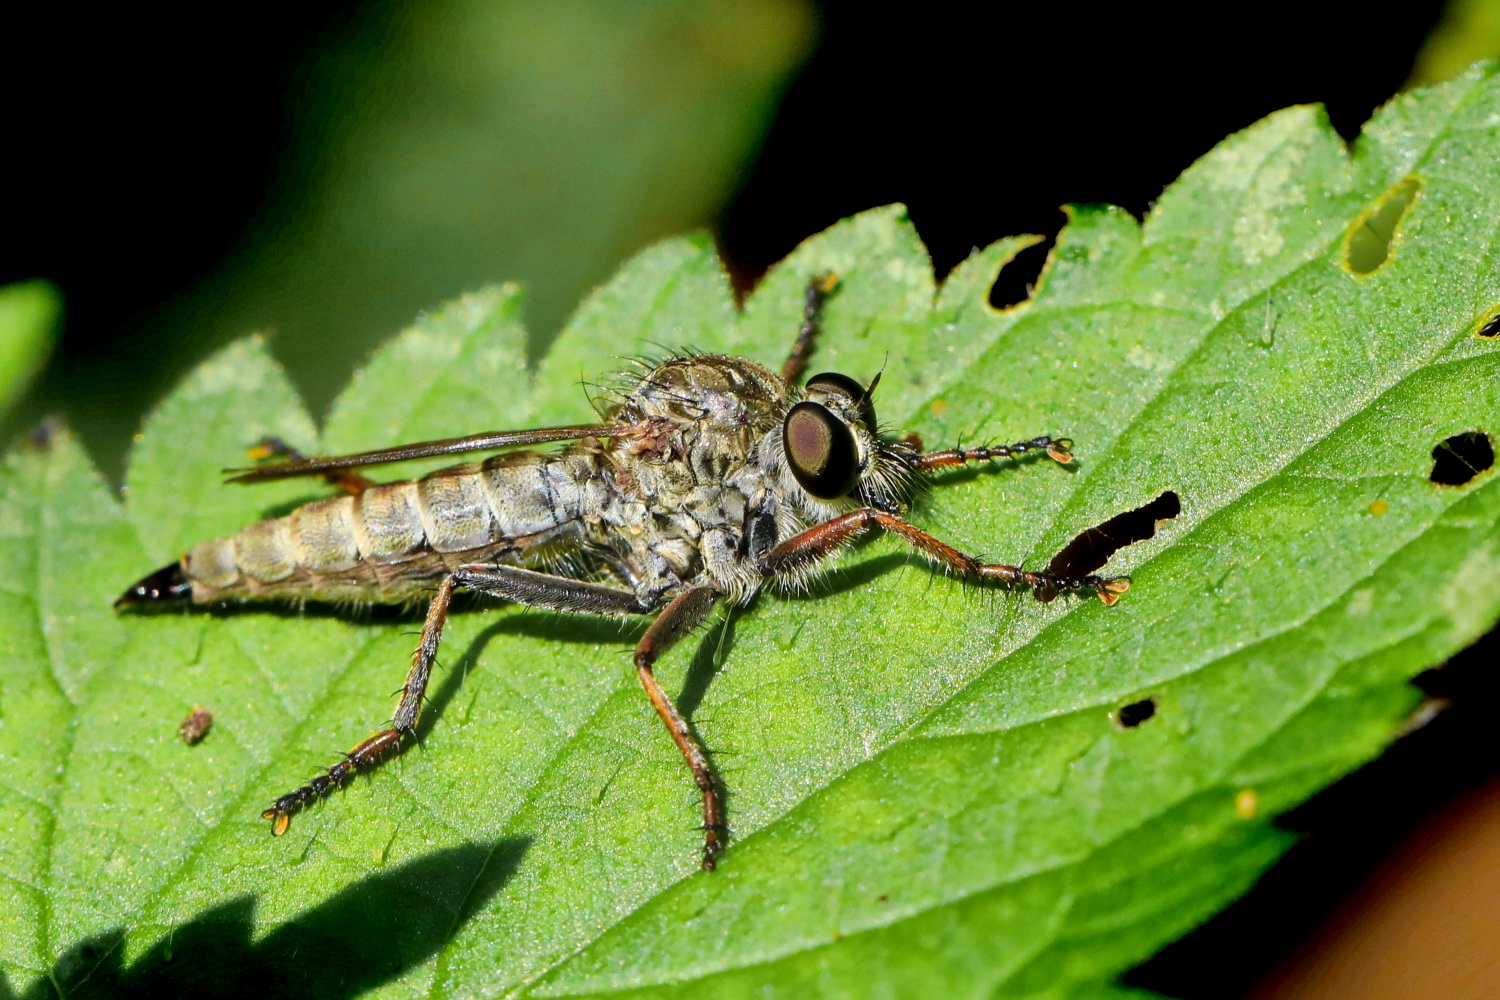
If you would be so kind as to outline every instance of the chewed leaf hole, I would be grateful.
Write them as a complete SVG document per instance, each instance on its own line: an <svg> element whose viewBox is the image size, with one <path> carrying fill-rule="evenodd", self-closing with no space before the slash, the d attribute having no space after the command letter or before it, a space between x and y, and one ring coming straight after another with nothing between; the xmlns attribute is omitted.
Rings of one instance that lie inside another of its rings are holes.
<svg viewBox="0 0 1500 1000"><path fill-rule="evenodd" d="M1077 535L1054 556L1048 566L1048 572L1057 577L1077 578L1090 574L1104 566L1111 556L1120 549L1154 536L1158 522L1175 518L1181 513L1180 499L1175 492L1168 490L1143 506L1121 513ZM1058 596L1057 588L1047 585L1038 589L1034 596L1043 603L1048 603Z"/></svg>
<svg viewBox="0 0 1500 1000"><path fill-rule="evenodd" d="M1500 337L1500 307L1496 307L1492 314L1482 321L1476 332L1477 337L1490 338Z"/></svg>
<svg viewBox="0 0 1500 1000"><path fill-rule="evenodd" d="M1431 450L1434 463L1428 479L1435 484L1446 486L1463 486L1494 466L1495 455L1492 438L1480 431L1470 431L1448 437Z"/></svg>
<svg viewBox="0 0 1500 1000"><path fill-rule="evenodd" d="M1112 720L1118 729L1129 729L1138 727L1155 716L1157 708L1157 700L1153 697L1149 697L1123 706L1112 714Z"/></svg>
<svg viewBox="0 0 1500 1000"><path fill-rule="evenodd" d="M1039 282L1055 243L1055 238L1049 238L1019 252L1003 266L990 290L988 301L993 308L1000 309L1011 308L1030 299Z"/></svg>
<svg viewBox="0 0 1500 1000"><path fill-rule="evenodd" d="M1409 176L1384 193L1377 202L1357 219L1349 234L1346 244L1346 264L1355 275L1365 276L1377 271L1391 257L1392 245L1402 223L1421 191L1423 182L1415 176Z"/></svg>

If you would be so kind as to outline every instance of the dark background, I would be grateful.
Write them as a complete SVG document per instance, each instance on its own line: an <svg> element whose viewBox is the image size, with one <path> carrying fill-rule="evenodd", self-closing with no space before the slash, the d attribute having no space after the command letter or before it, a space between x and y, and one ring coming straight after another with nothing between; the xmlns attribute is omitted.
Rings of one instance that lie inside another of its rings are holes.
<svg viewBox="0 0 1500 1000"><path fill-rule="evenodd" d="M722 188L675 218L654 207L603 256L580 261L576 240L542 263L524 256L525 246L570 223L564 194L558 215L497 236L490 267L467 261L424 285L395 291L351 333L338 324L385 290L366 286L319 311L289 277L257 262L294 254L318 199L339 148L319 132L359 129L360 83L367 81L376 113L388 108L380 88L420 88L425 81L380 76L415 29L393 3L260 4L253 18L229 9L203 9L186 31L176 15L141 8L80 18L57 7L30 6L12 15L13 56L0 69L15 144L2 165L10 197L0 247L0 282L43 276L60 287L68 310L59 348L10 433L47 413L68 414L108 473L120 475L122 452L146 408L186 369L235 335L276 328L275 350L320 410L366 351L425 308L486 281L519 278L533 285L532 329L545 342L577 298L633 249L663 235L705 225L713 227L741 288L803 238L856 210L905 201L942 274L974 248L1015 232L1056 233L1063 202L1112 202L1142 214L1170 180L1224 136L1292 103L1322 102L1339 132L1352 137L1373 109L1401 88L1442 6L1433 0L1404 5L1399 17L1354 18L1344 6L1277 1L1211 19L1201 6L1120 6L923 4L898 19L831 2L784 30L789 65L812 50L777 106L776 93L788 76L768 66L768 101L747 111L746 155L726 167ZM558 44L579 74L592 71L591 44L605 57L620 54L584 34ZM232 308L236 266L242 283L269 285L253 308ZM683 168L667 162L647 192L678 187ZM1024 268L1010 268L998 299L1024 296ZM765 0L782 22L798 21L800 4ZM686 74L656 99L680 98L695 80ZM628 50L642 64L665 61L659 52ZM331 268L323 288L348 283L348 273ZM330 76L359 81L341 89ZM681 160L705 155L684 147Z"/></svg>
<svg viewBox="0 0 1500 1000"><path fill-rule="evenodd" d="M1377 18L1303 0L1238 7L1120 5L1085 11L1074 5L914 5L900 19L842 3L780 10L794 72L767 70L763 104L747 101L745 154L685 217L646 211L605 256L614 261L648 240L696 225L711 225L740 289L809 234L863 208L904 201L941 274L975 248L1014 233L1056 234L1063 202L1112 202L1141 215L1174 177L1226 135L1290 104L1320 102L1345 138L1412 77L1423 43L1442 14L1441 4L1419 1ZM43 276L61 288L67 308L59 347L7 428L13 434L48 412L67 415L107 472L119 476L124 448L150 403L181 373L238 332L212 328L213 280L296 235L322 155L310 131L350 94L329 92L325 81L351 60L394 58L404 24L390 4L269 4L243 11L201 7L189 32L174 16L144 8L89 14L34 7L10 14L11 53L1 70L9 127L0 282ZM1134 974L1132 984L1187 998L1231 997L1247 990L1283 961L1406 835L1440 811L1443 823L1460 823L1467 790L1494 786L1500 767L1488 717L1497 693L1494 636L1456 667L1423 680L1456 708L1283 821L1310 834L1247 899ZM393 297L388 319L322 354L306 347L320 331L292 327L271 344L319 409L366 351L422 309L475 283L467 273L445 287ZM541 300L531 316L540 342L551 335L575 298L612 268L597 255ZM997 301L1024 297L1026 269L1009 267ZM489 280L513 277L499 248ZM587 36L570 57L589 60ZM1033 276L1045 253L1029 254ZM660 187L677 183L664 167Z"/></svg>
<svg viewBox="0 0 1500 1000"><path fill-rule="evenodd" d="M1070 4L987 4L982 12L957 4L922 5L922 18L870 20L855 5L826 5L822 42L792 85L742 189L720 219L719 229L728 258L749 275L779 258L803 238L862 208L905 201L940 273L999 237L1020 233L1055 234L1064 202L1107 202L1142 215L1165 186L1224 136L1288 105L1322 102L1339 134L1352 139L1373 110L1399 90L1410 74L1419 47L1442 11L1438 2L1405 5L1399 31L1386 21L1349 18L1346 9L1280 1L1256 5L1231 23L1201 7L1108 6L1084 11Z"/></svg>

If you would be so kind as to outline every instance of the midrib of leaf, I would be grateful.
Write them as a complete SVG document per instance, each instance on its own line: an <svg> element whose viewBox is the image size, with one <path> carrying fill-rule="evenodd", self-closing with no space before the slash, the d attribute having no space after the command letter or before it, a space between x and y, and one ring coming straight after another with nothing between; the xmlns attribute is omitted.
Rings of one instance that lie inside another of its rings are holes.
<svg viewBox="0 0 1500 1000"><path fill-rule="evenodd" d="M904 741L909 734L943 709L956 696L999 664L994 663L961 684L947 696L942 698L926 712L912 720L903 728L891 732L883 741L867 745L864 754L856 765L834 776L820 788L810 789L802 796L795 799L779 814L749 832L735 837L737 843L748 843L793 817L801 805L809 799L839 786L856 767L875 760L892 747ZM629 921L633 915L652 902L654 898L689 878L690 874L663 884L653 895L645 896L627 910L612 924L581 940L565 954L533 971L514 984L514 989L505 995L519 996L529 994L531 985L572 961L614 928ZM1053 315L1072 310L1096 311L1100 307L1083 305L1048 306L1047 312ZM1058 625L1074 610L1070 608L1041 628L1037 635ZM437 996L443 977L437 976L429 988L427 996ZM446 970L447 948L440 953L439 967ZM795 948L783 954L779 953L765 960L773 960L805 949ZM1123 304L1156 311L1160 308L1132 303ZM997 336L989 349L998 349L1002 338ZM577 739L587 726L571 735L569 742ZM620 691L633 686L622 682L615 690ZM928 400L941 398L943 392L935 391ZM525 813L519 811L511 814L515 819L523 818ZM809 944L806 950L816 949L820 944ZM1201 313L1189 313L1195 318L1203 318ZM1017 323L1025 322L1028 316L1022 316ZM980 363L981 351L974 363ZM528 796L527 803L534 802L534 798ZM1035 640L1035 635L1021 646ZM552 766L555 762L560 753L553 758ZM1182 311L1162 309L1158 311Z"/></svg>
<svg viewBox="0 0 1500 1000"><path fill-rule="evenodd" d="M1207 512L1173 543L1179 547L1189 544L1197 534L1213 526L1215 520L1255 498L1258 493L1271 490L1281 474L1302 475L1285 471L1297 460L1368 409L1372 403L1398 390L1411 378L1433 366L1433 362L1422 362L1404 374L1362 406L1348 414L1305 449L1281 464L1273 476L1259 477L1247 488L1239 491L1228 501ZM1250 647L1217 648L1205 651L1195 660L1185 660L1180 670L1157 677L1158 683L1178 679L1197 672L1225 656L1296 631L1316 618L1348 593L1379 573L1378 569L1366 577L1351 581L1344 589L1331 594L1326 601L1285 627L1275 628L1260 635ZM921 731L975 684L1003 665L1006 659L1060 627L1065 617L1060 617L1048 623L1032 637L1001 659L991 663L952 691L942 702L906 728L899 739L890 741L888 747L909 737L921 738ZM1390 555L1378 565L1382 569L1397 555L1421 539L1435 525L1425 523L1412 525L1412 533L1403 539L1393 539ZM1456 367L1462 365L1494 365L1494 359L1488 354L1446 363ZM1498 480L1493 479L1471 492L1470 497L1477 497L1496 487ZM1138 571L1153 565L1162 553L1158 553L1136 566ZM1323 475L1315 477L1337 482L1351 482L1350 478ZM1104 700L1094 707L1107 707L1113 700ZM1459 333L1453 340L1461 340L1463 335ZM1442 352L1435 350L1429 353L1434 356ZM1468 498L1457 503L1474 502ZM1005 729L1012 728L1008 719Z"/></svg>
<svg viewBox="0 0 1500 1000"><path fill-rule="evenodd" d="M1260 739L1246 745L1243 750L1217 769L1217 778L1210 782L1195 782L1192 796L1207 795L1215 789L1231 792L1239 785L1226 780L1323 697L1332 682L1352 664L1395 648L1425 632L1446 616L1434 611L1412 626L1361 652L1356 659L1329 663L1308 694L1282 714L1280 720ZM1169 814L1182 800L1174 799L1164 808L1147 814L1141 821L1066 862L1021 871L1013 876L970 890L958 890L946 897L894 916L891 921L859 927L841 926L843 939L910 920L943 907L1081 863L1109 843L1119 841ZM1337 610L1337 604L1349 593L1382 576L1392 564L1405 557L1432 527L1423 524L1396 545L1366 576L1356 579L1297 621L1259 637L1253 644L1233 650L1238 655L1248 655L1257 647L1272 644L1276 639L1297 632L1315 620ZM927 735L913 733L910 738L931 741L962 740L989 732L1014 732L1054 720L1058 715L1019 720L990 730L968 726L963 733ZM809 940L807 944L760 957L758 961L750 961L714 968L718 972L773 962L798 953L828 946L826 941ZM1265 782L1300 773L1325 774L1327 762L1315 761L1261 777ZM1198 671L1223 656L1222 652L1178 673L1157 678L1157 683L1164 683ZM1113 699L1103 699L1071 709L1065 715L1087 715L1114 704ZM1447 509L1478 502L1480 496L1500 486L1500 480L1494 479ZM853 768L828 785L829 791L850 778ZM1238 499L1224 506L1226 510L1242 501ZM1201 838L1204 842L1212 840L1212 832ZM1474 358L1470 361L1483 364L1486 358ZM1345 482L1341 477L1323 477ZM697 977L684 977L683 983ZM769 826L756 833L765 834Z"/></svg>
<svg viewBox="0 0 1500 1000"><path fill-rule="evenodd" d="M1262 739L1246 745L1243 751L1220 767L1214 780L1195 782L1187 799L1175 798L1105 840L1052 863L1019 870L996 882L959 889L942 898L892 912L890 920L859 925L840 925L840 940L845 941L910 922L949 906L978 899L1031 880L1059 874L1080 865L1109 846L1119 844L1182 807L1185 802L1219 792L1231 793L1241 786L1227 779L1328 691L1328 686L1348 664L1332 663L1306 698L1283 714L1280 721ZM704 976L745 969L828 948L827 939L809 937L801 943L736 963L687 970L676 979L661 979L620 991L633 992L641 987L693 983ZM1007 982L1029 961L1051 945L1077 895L1064 892L1052 920L1053 931L1028 953L1006 964L1016 967L999 982ZM1179 854L1213 843L1221 833L1221 828L1205 829L1174 848ZM1302 773L1325 774L1325 762L1296 765L1262 779L1266 782ZM1418 627L1366 652L1367 657L1396 646L1428 628L1439 616L1431 616ZM965 741L985 731L975 730L971 732L916 737L930 742ZM539 974L506 996L529 996L531 984L575 957L571 955ZM1257 645L1296 629L1329 610L1332 601L1294 626L1262 638ZM1088 715L1112 703L1103 701L1070 709L1065 716ZM1026 721L1005 728L1014 732L1055 720L1057 715ZM1404 544L1364 579L1375 577L1393 560L1403 553ZM554 997L607 995L610 991L590 990L580 994L548 994ZM851 768L828 784L827 791L846 781L855 769ZM766 832L772 823L741 840L747 842Z"/></svg>
<svg viewBox="0 0 1500 1000"><path fill-rule="evenodd" d="M1003 890L1079 867L1099 852L1122 842L1183 807L1188 801L1234 787L1222 783L1201 785L1186 799L1174 800L1106 839L1068 857L1020 871L993 883L954 891L951 895L892 913L890 920L859 925L840 925L840 942L901 926L951 906L981 899ZM616 990L589 989L581 993L548 993L553 1000L574 996L593 997L617 992L636 993L639 989L693 983L705 977L757 967L830 948L827 938L808 937L798 943L743 961L724 964L701 963L699 967L689 967L677 978L662 978ZM1007 979L1054 943L1057 931L1066 925L1066 916L1077 900L1077 893L1064 891L1057 898L1058 904L1052 915L1052 933L1027 953L1007 963L1014 966ZM531 995L531 988L555 969L564 966L575 957L577 951L504 993L507 998ZM1206 829L1180 844L1178 854L1214 843L1222 829ZM962 741L964 736L944 736L931 739ZM1081 714L1084 709L1066 714Z"/></svg>

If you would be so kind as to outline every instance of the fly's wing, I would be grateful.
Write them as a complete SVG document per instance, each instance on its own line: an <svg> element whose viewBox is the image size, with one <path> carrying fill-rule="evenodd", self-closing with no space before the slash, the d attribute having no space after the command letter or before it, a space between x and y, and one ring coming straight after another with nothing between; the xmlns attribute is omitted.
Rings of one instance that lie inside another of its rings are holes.
<svg viewBox="0 0 1500 1000"><path fill-rule="evenodd" d="M414 443L342 456L301 459L256 467L223 469L229 483L253 483L316 475L426 457L492 450L515 445L532 445L586 438L618 438L640 434L641 428L628 424L580 425L512 431L494 431L461 437Z"/></svg>

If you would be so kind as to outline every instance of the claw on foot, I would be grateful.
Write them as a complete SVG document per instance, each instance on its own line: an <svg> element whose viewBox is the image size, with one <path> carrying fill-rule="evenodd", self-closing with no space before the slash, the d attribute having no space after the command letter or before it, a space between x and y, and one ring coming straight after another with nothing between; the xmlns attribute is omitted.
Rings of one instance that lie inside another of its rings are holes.
<svg viewBox="0 0 1500 1000"><path fill-rule="evenodd" d="M715 870L718 856L724 852L726 842L720 837L720 833L728 833L728 827L721 823L706 823L697 828L705 834L701 864L700 868L705 871Z"/></svg>
<svg viewBox="0 0 1500 1000"><path fill-rule="evenodd" d="M1121 577L1106 580L1098 586L1098 596L1103 603L1110 606L1114 605L1122 594L1129 590L1130 582L1128 578Z"/></svg>
<svg viewBox="0 0 1500 1000"><path fill-rule="evenodd" d="M272 820L271 834L278 837L286 833L290 826L291 820L291 815L273 807L264 811L261 819Z"/></svg>

